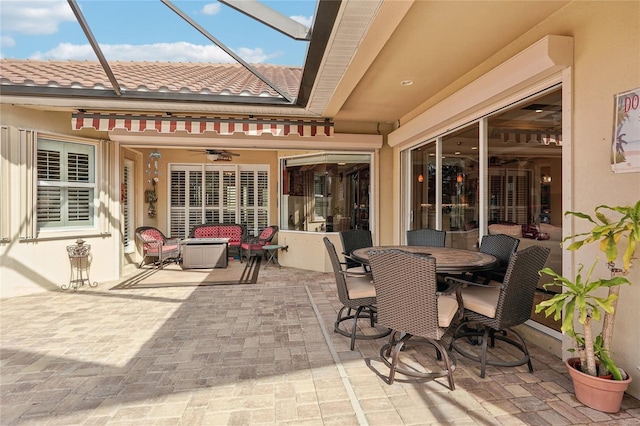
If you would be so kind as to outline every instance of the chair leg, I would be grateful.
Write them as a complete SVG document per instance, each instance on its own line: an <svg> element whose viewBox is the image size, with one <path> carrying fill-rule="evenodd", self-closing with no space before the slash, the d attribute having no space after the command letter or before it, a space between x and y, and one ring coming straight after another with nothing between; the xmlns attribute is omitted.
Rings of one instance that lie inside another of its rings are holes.
<svg viewBox="0 0 640 426"><path fill-rule="evenodd" d="M355 347L355 343L357 332L357 324L359 317L361 313L364 308L364 306L359 306L354 316L353 321L353 325L351 333L351 340L350 349L353 351Z"/></svg>
<svg viewBox="0 0 640 426"><path fill-rule="evenodd" d="M398 361L399 361L399 354L404 346L404 342L402 339L396 343L393 347L391 351L391 358L392 360L390 368L389 379L389 384L393 384Z"/></svg>
<svg viewBox="0 0 640 426"><path fill-rule="evenodd" d="M489 327L485 327L482 340L482 346L480 360L481 365L481 369L480 378L484 378L485 376L486 365L487 357L487 349L490 331ZM493 347L494 343L493 338L491 346Z"/></svg>

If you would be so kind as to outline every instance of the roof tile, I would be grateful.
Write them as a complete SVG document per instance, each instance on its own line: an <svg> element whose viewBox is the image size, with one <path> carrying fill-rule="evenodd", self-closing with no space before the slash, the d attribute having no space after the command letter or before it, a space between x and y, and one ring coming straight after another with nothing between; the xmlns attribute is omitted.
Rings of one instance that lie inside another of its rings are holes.
<svg viewBox="0 0 640 426"><path fill-rule="evenodd" d="M109 62L111 69L123 91L169 92L201 94L219 94L265 96L278 96L278 93L240 64L185 63L165 62ZM0 59L0 81L2 85L21 85L78 88L113 88L99 61L52 61ZM279 87L286 90L293 97L297 97L302 73L302 68L272 65L254 64L253 67L270 81Z"/></svg>

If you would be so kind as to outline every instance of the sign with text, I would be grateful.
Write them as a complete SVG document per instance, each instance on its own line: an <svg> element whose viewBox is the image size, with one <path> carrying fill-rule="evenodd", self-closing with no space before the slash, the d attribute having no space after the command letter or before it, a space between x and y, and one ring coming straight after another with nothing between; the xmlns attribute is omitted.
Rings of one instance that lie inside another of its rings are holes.
<svg viewBox="0 0 640 426"><path fill-rule="evenodd" d="M611 147L611 165L612 169L615 173L636 172L640 172L640 88L632 90L615 95L614 100L614 128Z"/></svg>

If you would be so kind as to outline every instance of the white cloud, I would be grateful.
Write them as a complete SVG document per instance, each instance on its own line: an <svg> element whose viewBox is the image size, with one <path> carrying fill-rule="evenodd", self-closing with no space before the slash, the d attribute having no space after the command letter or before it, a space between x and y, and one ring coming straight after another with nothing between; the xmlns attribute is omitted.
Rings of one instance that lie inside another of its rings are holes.
<svg viewBox="0 0 640 426"><path fill-rule="evenodd" d="M309 28L311 27L313 20L313 16L307 16L309 17L298 15L296 16L291 16L290 18L295 21Z"/></svg>
<svg viewBox="0 0 640 426"><path fill-rule="evenodd" d="M215 15L220 12L221 8L221 7L220 3L217 2L213 3L207 4L202 8L201 13L205 15Z"/></svg>
<svg viewBox="0 0 640 426"><path fill-rule="evenodd" d="M12 37L8 36L0 36L0 47L14 47L16 44L15 40Z"/></svg>
<svg viewBox="0 0 640 426"><path fill-rule="evenodd" d="M160 43L139 45L123 44L114 45L104 44L99 45L108 61L113 61L194 62L230 63L235 61L222 50L214 45L197 45L185 42L178 42L174 43ZM30 56L30 59L48 60L98 60L89 44L82 44L60 43L57 47L45 52L37 52ZM239 48L236 52L242 59L249 63L261 63L274 56L279 56L279 53L267 54L260 48Z"/></svg>
<svg viewBox="0 0 640 426"><path fill-rule="evenodd" d="M10 1L2 0L1 4L0 23L3 32L12 32L33 35L45 35L57 33L59 25L63 22L70 22L75 21L75 17L67 2L62 0L48 1Z"/></svg>

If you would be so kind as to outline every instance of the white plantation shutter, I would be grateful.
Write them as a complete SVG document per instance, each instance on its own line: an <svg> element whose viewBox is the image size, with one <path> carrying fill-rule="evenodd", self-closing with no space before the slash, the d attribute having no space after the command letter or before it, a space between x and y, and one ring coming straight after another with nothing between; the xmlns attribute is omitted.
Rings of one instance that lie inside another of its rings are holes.
<svg viewBox="0 0 640 426"><path fill-rule="evenodd" d="M204 223L220 223L220 208L219 210L221 188L220 184L221 180L220 177L221 171L205 170L205 193L204 206L205 210Z"/></svg>
<svg viewBox="0 0 640 426"><path fill-rule="evenodd" d="M44 139L39 139L37 153L37 178L38 182L36 211L38 226L42 228L67 227L81 227L92 226L94 222L94 201L96 189L95 168L95 146Z"/></svg>
<svg viewBox="0 0 640 426"><path fill-rule="evenodd" d="M507 170L494 170L490 171L489 182L490 194L489 206L490 212L489 217L490 221L503 221L524 224L528 223L530 188L529 189L530 176L530 172L525 170L505 169Z"/></svg>
<svg viewBox="0 0 640 426"><path fill-rule="evenodd" d="M237 201L237 190L236 177L237 175L235 170L227 170L222 172L222 192L223 196L222 203L222 213L223 223L236 223L238 214L237 210L238 206Z"/></svg>
<svg viewBox="0 0 640 426"><path fill-rule="evenodd" d="M183 238L188 235L186 216L186 171L172 169L170 176L171 181L170 184L170 235L174 238Z"/></svg>
<svg viewBox="0 0 640 426"><path fill-rule="evenodd" d="M171 199L170 220L172 237L186 237L193 226L204 223L240 223L248 226L249 233L254 234L268 225L268 166L260 165L219 166L206 164L208 165L171 165Z"/></svg>
<svg viewBox="0 0 640 426"><path fill-rule="evenodd" d="M122 197L123 219L123 244L125 253L133 253L135 250L134 227L133 220L135 216L134 213L134 207L132 193L133 193L134 183L133 177L134 173L133 169L134 165L131 160L125 159L123 169L123 176L122 181L123 185L121 197Z"/></svg>

